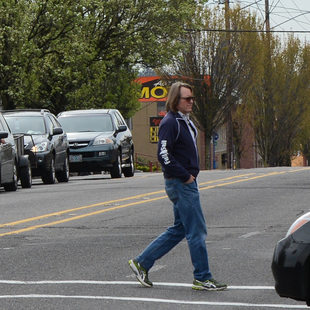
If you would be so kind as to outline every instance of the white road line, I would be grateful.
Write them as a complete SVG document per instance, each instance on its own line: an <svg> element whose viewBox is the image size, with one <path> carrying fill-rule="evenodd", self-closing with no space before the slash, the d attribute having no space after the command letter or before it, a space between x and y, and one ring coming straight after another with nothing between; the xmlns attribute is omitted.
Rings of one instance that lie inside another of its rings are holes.
<svg viewBox="0 0 310 310"><path fill-rule="evenodd" d="M252 232L239 236L239 238L248 238L259 234L262 232L257 231L253 231L255 232Z"/></svg>
<svg viewBox="0 0 310 310"><path fill-rule="evenodd" d="M31 294L25 295L0 295L0 299L75 299L104 300L115 300L124 301L157 303L176 304L198 305L221 306L227 306L243 308L253 308L253 307L265 309L269 308L286 309L310 309L304 305L274 304L261 304L237 302L225 302L193 301L169 299L147 298L133 297L111 296L64 295ZM106 285L132 285L139 286L138 281L109 281L75 280L51 281L52 280L34 281L1 280L0 281L0 285L47 285L54 284L59 285L63 284ZM274 286L228 286L228 290L274 290ZM184 283L154 282L154 286L190 287L192 286L192 284Z"/></svg>
<svg viewBox="0 0 310 310"><path fill-rule="evenodd" d="M51 280L35 281L28 281L6 280L0 280L0 284L21 285L34 285L57 284L83 284L106 285L139 285L138 281L107 281L77 280L49 281ZM228 286L228 289L239 290L274 290L274 286ZM183 287L191 287L193 284L183 283L179 283L159 282L153 282L154 286L160 286Z"/></svg>
<svg viewBox="0 0 310 310"><path fill-rule="evenodd" d="M259 304L249 303L227 302L218 302L196 301L177 300L171 299L145 298L133 297L125 297L103 296L98 296L76 295L57 295L35 294L28 295L0 295L0 299L55 299L83 299L92 300L115 300L124 301L149 302L158 303L175 304L198 305L221 306L227 306L253 308L251 307L267 309L268 308L293 309L308 309L308 306L298 305L276 304Z"/></svg>

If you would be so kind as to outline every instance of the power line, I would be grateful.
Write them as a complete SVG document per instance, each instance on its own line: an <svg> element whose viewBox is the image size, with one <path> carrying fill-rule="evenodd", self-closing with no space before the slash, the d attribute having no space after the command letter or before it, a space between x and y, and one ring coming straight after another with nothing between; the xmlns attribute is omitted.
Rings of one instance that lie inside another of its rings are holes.
<svg viewBox="0 0 310 310"><path fill-rule="evenodd" d="M297 18L306 14L309 14L310 12L306 12L302 13L289 19L288 19L285 21L279 24L272 27L273 28L277 27L286 23Z"/></svg>
<svg viewBox="0 0 310 310"><path fill-rule="evenodd" d="M309 29L310 21L307 17L308 14L310 14L310 10L300 9L296 4L294 0L290 0L293 2L288 2L289 5L285 6L282 0L272 0L271 3L269 12L272 23L270 28L270 32L279 33L287 33L306 34L310 33L307 29ZM250 11L257 10L261 15L264 21L265 19L265 12L266 8L265 6L266 2L262 0L232 0L233 4L238 4L242 10L247 9L252 10ZM232 30L232 32L263 32L263 30L252 31L248 30ZM287 30L282 26L290 22L290 30ZM292 21L297 25L297 27L292 27ZM298 27L302 30L292 30ZM221 1L217 1L217 5L219 5ZM218 29L214 31L225 31ZM302 16L304 20L300 20ZM276 27L280 30L275 30ZM210 3L211 7L213 5Z"/></svg>
<svg viewBox="0 0 310 310"><path fill-rule="evenodd" d="M275 9L281 0L278 0L276 4L274 5L273 6L274 0L273 3L271 5L270 13L272 13L272 12L274 9L274 7Z"/></svg>
<svg viewBox="0 0 310 310"><path fill-rule="evenodd" d="M247 5L241 8L242 10L257 4L263 0L258 0L253 3Z"/></svg>
<svg viewBox="0 0 310 310"><path fill-rule="evenodd" d="M255 5L260 6L263 8L265 7L265 4L261 1L263 0L253 0L253 2L248 1L244 0L236 2L238 3L242 3L247 4L245 8L249 6ZM310 12L309 10L303 10L298 8L294 8L285 6L282 4L282 6L278 5L278 2L275 6L274 4L274 8L285 9L286 11L289 10L300 12ZM282 3L282 1L277 1L280 2ZM271 12L273 10L272 8ZM271 6L273 6L272 4Z"/></svg>
<svg viewBox="0 0 310 310"><path fill-rule="evenodd" d="M309 31L297 30L269 30L271 31L263 30L237 30L229 29L231 30L223 29L185 29L186 31L191 32L223 32L242 33L268 33L266 32L275 33L310 33L310 29Z"/></svg>

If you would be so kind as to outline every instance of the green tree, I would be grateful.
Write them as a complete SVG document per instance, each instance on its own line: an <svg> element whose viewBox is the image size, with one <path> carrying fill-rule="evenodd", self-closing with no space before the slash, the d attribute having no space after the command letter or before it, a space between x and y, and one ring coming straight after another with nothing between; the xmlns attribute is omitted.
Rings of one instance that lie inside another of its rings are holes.
<svg viewBox="0 0 310 310"><path fill-rule="evenodd" d="M304 102L303 113L301 122L297 125L298 129L298 137L295 143L295 152L296 154L300 149L307 160L309 166L310 160L310 105L309 101L310 95L310 91L309 87L305 86L303 91L300 100ZM302 48L301 53L302 73L300 78L305 81L309 81L310 77L310 46L306 44Z"/></svg>
<svg viewBox="0 0 310 310"><path fill-rule="evenodd" d="M15 84L16 79L20 73L20 63L19 56L21 52L21 49L24 43L24 39L25 31L24 33L25 25L22 13L26 9L25 5L22 1L10 0L1 0L0 3L0 100L3 106L7 108L14 108L11 89Z"/></svg>
<svg viewBox="0 0 310 310"><path fill-rule="evenodd" d="M197 5L196 0L108 0L104 1L100 0L63 1L57 0L10 0L3 3L3 11L9 10L17 16L10 19L11 27L21 39L17 40L10 33L6 32L13 44L7 54L8 58L17 60L14 68L8 63L9 70L17 72L12 79L11 83L3 82L3 93L8 96L8 100L3 100L4 108L25 107L33 107L48 108L55 113L71 108L92 107L117 107L129 117L138 108L138 86L131 81L136 77L137 66L141 65L154 67L166 63L171 55L175 53L181 45L177 39L184 30L184 25L190 20Z"/></svg>
<svg viewBox="0 0 310 310"><path fill-rule="evenodd" d="M301 124L306 108L309 103L309 89L308 85L309 75L309 59L305 57L306 49L308 52L309 47L302 48L298 39L290 37L283 48L277 39L272 41L271 58L271 66L268 67L268 73L257 75L256 83L248 94L248 99L251 104L253 115L253 126L258 147L259 152L266 166L273 166L290 165L291 157L295 151L297 138L300 134ZM261 69L266 70L265 65L261 65ZM265 58L261 58L261 63L263 62ZM263 78L267 76L270 78Z"/></svg>

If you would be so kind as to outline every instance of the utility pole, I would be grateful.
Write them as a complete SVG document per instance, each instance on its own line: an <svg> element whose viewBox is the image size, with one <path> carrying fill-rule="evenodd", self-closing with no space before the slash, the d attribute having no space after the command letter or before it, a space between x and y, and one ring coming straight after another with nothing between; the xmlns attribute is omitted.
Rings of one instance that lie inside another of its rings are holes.
<svg viewBox="0 0 310 310"><path fill-rule="evenodd" d="M226 120L226 143L227 163L227 168L230 169L235 168L234 162L233 145L233 136L232 115L232 111L231 107L227 113ZM230 16L229 18L230 11L229 13L230 5L229 0L225 0L225 29L230 31ZM228 31L226 33L227 45L231 44L230 43L230 32Z"/></svg>
<svg viewBox="0 0 310 310"><path fill-rule="evenodd" d="M274 124L274 112L272 106L272 91L270 87L271 83L270 78L271 80L272 65L271 46L271 42L270 21L269 0L265 0L265 12L266 46L266 52L264 69L265 83L264 89L265 95L264 93L265 116L265 131L269 133L269 136L273 136ZM265 137L265 141L264 145L265 151L265 163L270 163L270 155L271 142L269 137Z"/></svg>
<svg viewBox="0 0 310 310"><path fill-rule="evenodd" d="M265 14L266 30L268 34L270 31L270 18L269 14L270 16L269 5L269 0L265 0Z"/></svg>

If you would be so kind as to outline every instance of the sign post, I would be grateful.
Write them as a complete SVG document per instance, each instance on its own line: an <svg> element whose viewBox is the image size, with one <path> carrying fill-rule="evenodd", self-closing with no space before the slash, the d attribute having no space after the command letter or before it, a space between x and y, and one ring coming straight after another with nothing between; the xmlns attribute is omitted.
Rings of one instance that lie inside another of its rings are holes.
<svg viewBox="0 0 310 310"><path fill-rule="evenodd" d="M218 135L215 131L212 136L213 148L213 169L214 169L218 168L216 166L216 162L215 153L218 137Z"/></svg>

